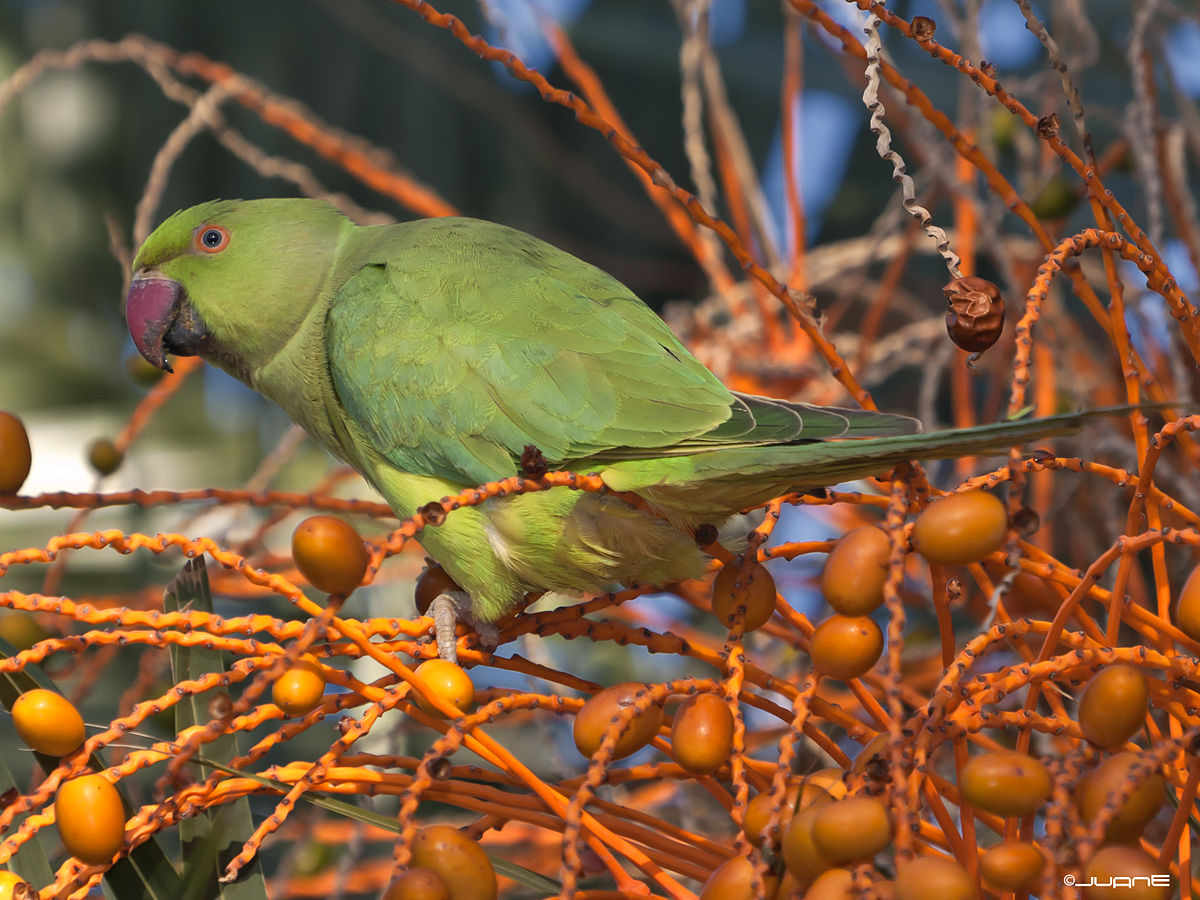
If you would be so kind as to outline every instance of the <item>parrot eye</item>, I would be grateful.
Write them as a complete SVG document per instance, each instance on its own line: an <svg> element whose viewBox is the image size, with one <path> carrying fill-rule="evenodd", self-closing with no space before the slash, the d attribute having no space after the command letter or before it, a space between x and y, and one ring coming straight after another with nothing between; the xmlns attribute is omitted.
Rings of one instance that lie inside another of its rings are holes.
<svg viewBox="0 0 1200 900"><path fill-rule="evenodd" d="M209 253L215 253L221 251L227 246L230 236L228 230L218 225L206 225L197 230L195 240L196 249Z"/></svg>

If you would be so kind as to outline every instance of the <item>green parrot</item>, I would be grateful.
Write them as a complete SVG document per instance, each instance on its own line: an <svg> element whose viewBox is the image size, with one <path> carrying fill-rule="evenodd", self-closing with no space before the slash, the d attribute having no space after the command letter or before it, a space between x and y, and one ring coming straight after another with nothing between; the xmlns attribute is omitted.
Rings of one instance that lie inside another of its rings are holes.
<svg viewBox="0 0 1200 900"><path fill-rule="evenodd" d="M136 256L125 312L133 341L146 360L165 370L168 354L204 357L278 404L322 446L357 470L402 518L449 493L517 474L525 448L536 447L552 469L597 473L612 490L638 495L650 512L615 496L560 489L494 499L456 512L421 534L421 542L463 589L476 622L493 623L531 591L602 592L615 583L663 584L703 574L706 560L692 533L781 494L877 474L904 460L996 451L1024 441L1075 429L1078 415L921 434L917 420L901 415L822 407L732 392L690 354L660 318L612 276L532 236L498 224L466 218L442 218L371 227L357 226L324 202L303 199L209 202L175 213L151 234Z"/></svg>

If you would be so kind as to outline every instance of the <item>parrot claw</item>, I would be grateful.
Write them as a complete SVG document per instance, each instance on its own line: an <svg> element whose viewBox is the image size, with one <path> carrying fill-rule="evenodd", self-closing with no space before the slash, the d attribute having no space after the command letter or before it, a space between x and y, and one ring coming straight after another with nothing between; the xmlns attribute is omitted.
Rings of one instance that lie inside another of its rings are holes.
<svg viewBox="0 0 1200 900"><path fill-rule="evenodd" d="M457 664L457 644L455 635L457 623L460 619L472 621L469 595L463 591L449 591L440 594L433 600L429 608L429 613L434 619L439 658Z"/></svg>

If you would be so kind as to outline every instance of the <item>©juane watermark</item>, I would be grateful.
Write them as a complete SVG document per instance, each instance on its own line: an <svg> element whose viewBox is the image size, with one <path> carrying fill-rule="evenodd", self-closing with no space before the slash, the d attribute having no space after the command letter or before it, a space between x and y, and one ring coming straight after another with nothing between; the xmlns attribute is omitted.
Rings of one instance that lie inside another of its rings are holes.
<svg viewBox="0 0 1200 900"><path fill-rule="evenodd" d="M1166 874L1138 875L1134 876L1116 875L1100 879L1092 876L1086 881L1078 881L1073 874L1065 874L1062 880L1064 885L1085 888L1094 887L1117 888L1132 888L1143 885L1151 887L1171 887L1171 876Z"/></svg>

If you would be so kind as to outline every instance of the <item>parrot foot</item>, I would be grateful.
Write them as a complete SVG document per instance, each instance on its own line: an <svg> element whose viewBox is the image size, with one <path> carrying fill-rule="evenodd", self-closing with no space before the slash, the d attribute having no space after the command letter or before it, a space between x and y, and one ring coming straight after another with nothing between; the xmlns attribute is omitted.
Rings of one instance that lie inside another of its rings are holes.
<svg viewBox="0 0 1200 900"><path fill-rule="evenodd" d="M435 632L439 657L457 665L457 644L455 634L457 623L460 619L472 622L470 596L464 591L456 590L441 593L430 604L429 613L435 620Z"/></svg>

